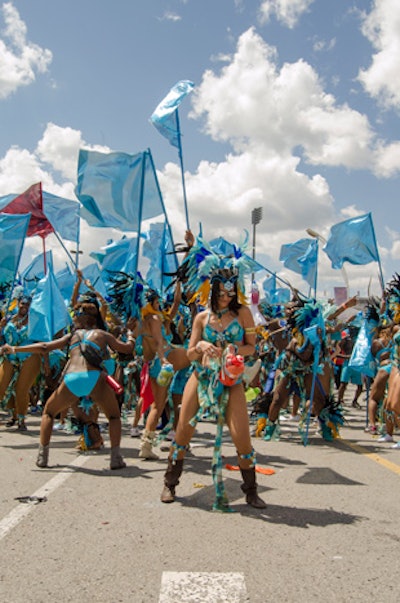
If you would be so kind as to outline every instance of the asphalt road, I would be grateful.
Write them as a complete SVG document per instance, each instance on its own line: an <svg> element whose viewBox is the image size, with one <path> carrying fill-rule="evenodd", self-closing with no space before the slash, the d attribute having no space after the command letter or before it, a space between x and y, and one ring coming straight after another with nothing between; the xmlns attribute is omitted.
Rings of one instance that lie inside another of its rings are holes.
<svg viewBox="0 0 400 603"><path fill-rule="evenodd" d="M328 444L311 428L309 446L302 445L295 423L286 422L279 442L254 439L259 466L275 470L273 475L258 474L259 492L268 504L262 512L246 505L240 489L240 473L224 469L225 484L234 513L222 514L211 511L214 495L210 466L216 425L207 421L200 423L185 464L175 503L167 506L159 501L168 451L160 451L160 461L143 461L138 458L139 440L129 437L129 424L124 424L122 448L128 466L125 470L109 471L108 439L104 451L78 455L74 449L78 437L61 432L53 432L49 469L35 467L40 417L28 417L29 432L19 433L0 424L0 600L10 603L79 602L92 603L201 603L332 602L397 603L400 599L400 451L364 432L365 411L346 407L346 424L339 439ZM237 465L235 451L226 433L223 449L225 463Z"/></svg>

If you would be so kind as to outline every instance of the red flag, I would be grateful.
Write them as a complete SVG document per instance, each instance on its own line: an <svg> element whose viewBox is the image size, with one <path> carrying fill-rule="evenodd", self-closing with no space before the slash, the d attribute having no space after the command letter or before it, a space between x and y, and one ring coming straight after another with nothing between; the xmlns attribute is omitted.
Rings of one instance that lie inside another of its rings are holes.
<svg viewBox="0 0 400 603"><path fill-rule="evenodd" d="M36 183L30 187L20 195L16 197L6 206L1 210L3 213L14 214L24 214L31 213L27 234L28 237L38 235L43 238L55 231L43 212L42 188L41 183Z"/></svg>

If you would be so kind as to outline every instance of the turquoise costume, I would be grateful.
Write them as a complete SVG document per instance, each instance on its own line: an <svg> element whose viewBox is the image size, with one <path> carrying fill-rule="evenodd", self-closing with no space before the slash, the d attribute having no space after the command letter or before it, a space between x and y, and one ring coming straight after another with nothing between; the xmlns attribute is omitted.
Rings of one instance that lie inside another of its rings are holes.
<svg viewBox="0 0 400 603"><path fill-rule="evenodd" d="M212 473L216 494L216 498L213 509L228 512L230 511L228 500L225 491L222 476L222 458L221 451L223 428L225 423L226 411L229 398L229 387L223 385L219 380L219 375L221 366L220 361L215 360L213 366L205 367L198 361L192 362L198 378L198 387L199 409L195 416L191 419L190 424L194 427L206 412L217 419L217 429L212 462ZM218 346L225 347L229 344L239 344L243 343L245 333L243 328L236 318L222 331L215 330L209 323L211 312L210 310L208 320L202 334L202 339ZM175 459L180 448L175 445ZM255 466L255 457L253 451L250 456L253 460Z"/></svg>

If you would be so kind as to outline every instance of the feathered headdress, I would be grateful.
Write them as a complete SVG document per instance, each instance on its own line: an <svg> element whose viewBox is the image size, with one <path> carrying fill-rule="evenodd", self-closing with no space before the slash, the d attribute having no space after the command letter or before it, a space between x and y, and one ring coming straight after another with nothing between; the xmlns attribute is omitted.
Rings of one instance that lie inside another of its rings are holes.
<svg viewBox="0 0 400 603"><path fill-rule="evenodd" d="M182 265L187 278L186 289L189 293L191 303L197 300L204 307L208 302L211 286L216 281L220 281L228 289L237 284L238 300L240 304L246 304L245 287L245 275L251 273L254 269L254 262L245 252L248 242L248 234L245 230L245 239L240 246L229 244L230 254L224 255L219 253L200 236L189 252Z"/></svg>
<svg viewBox="0 0 400 603"><path fill-rule="evenodd" d="M386 289L387 309L390 319L397 324L400 324L400 275L396 272L392 279L388 284Z"/></svg>
<svg viewBox="0 0 400 603"><path fill-rule="evenodd" d="M126 320L131 317L139 318L141 309L144 305L145 301L144 296L144 285L140 273L137 274L136 282L132 275L122 272L110 273L110 279L111 285L108 292L111 299L111 307L113 311L123 319Z"/></svg>
<svg viewBox="0 0 400 603"><path fill-rule="evenodd" d="M314 299L304 300L298 297L291 302L293 310L288 320L288 322L292 328L297 330L298 332L303 333L305 329L314 326L320 327L322 332L325 333L325 328L323 316L323 308L320 302Z"/></svg>

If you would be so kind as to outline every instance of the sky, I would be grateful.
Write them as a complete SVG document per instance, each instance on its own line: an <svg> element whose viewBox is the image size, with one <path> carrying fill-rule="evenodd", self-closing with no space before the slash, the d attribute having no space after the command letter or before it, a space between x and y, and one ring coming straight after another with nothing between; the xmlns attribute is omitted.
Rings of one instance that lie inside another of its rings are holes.
<svg viewBox="0 0 400 603"><path fill-rule="evenodd" d="M239 245L249 232L250 255L252 240L251 212L261 206L264 214L256 229L256 260L307 294L308 286L299 275L284 268L279 259L280 246L304 238L309 227L327 239L331 226L345 219L371 212L385 281L399 270L400 249L398 204L400 161L400 3L396 0L146 0L15 0L0 3L0 195L22 192L39 180L46 191L74 200L79 148L137 153L150 148L175 242L182 242L186 225L178 153L148 120L153 111L174 84L183 79L194 81L195 89L179 106L189 221L195 236L201 230L206 240L221 236ZM329 296L348 279L351 294L379 294L378 263L361 266L345 265L345 271L333 270L325 252L319 251L318 293ZM81 230L82 266L93 261L88 254L99 249L109 238L119 239L123 232L91 228L82 221ZM42 250L42 241L37 236L26 241L23 262ZM57 262L66 262L65 251L49 238ZM259 284L269 274L257 273Z"/></svg>

